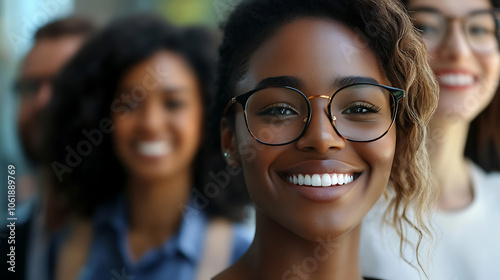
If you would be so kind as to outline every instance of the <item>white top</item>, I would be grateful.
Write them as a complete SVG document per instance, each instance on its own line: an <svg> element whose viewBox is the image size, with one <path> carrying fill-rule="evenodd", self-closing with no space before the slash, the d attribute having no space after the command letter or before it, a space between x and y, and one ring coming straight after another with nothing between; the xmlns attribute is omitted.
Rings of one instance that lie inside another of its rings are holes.
<svg viewBox="0 0 500 280"><path fill-rule="evenodd" d="M500 173L486 173L475 164L470 163L471 174L474 198L471 204L465 208L454 212L438 211L433 217L433 225L436 236L433 243L425 242L420 252L421 260L431 280L471 280L500 279ZM364 219L362 228L360 252L361 267L364 276L378 278L386 280L413 280L426 279L424 275L402 260L399 253L399 237L393 228L387 225L381 226L381 218L384 210L385 210L383 197L372 209ZM403 251L405 255L414 265L418 267L413 248L407 246ZM406 236L416 245L417 235L412 231ZM427 252L431 254L427 259Z"/></svg>

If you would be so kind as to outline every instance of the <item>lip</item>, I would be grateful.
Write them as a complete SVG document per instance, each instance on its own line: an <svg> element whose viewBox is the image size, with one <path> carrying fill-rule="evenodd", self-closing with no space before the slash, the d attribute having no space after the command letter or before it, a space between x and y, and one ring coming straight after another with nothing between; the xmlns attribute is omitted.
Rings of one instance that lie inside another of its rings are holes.
<svg viewBox="0 0 500 280"><path fill-rule="evenodd" d="M278 172L280 178L285 185L301 197L314 202L331 202L341 198L351 191L357 184L363 175L363 171L347 164L336 160L310 160L308 161L304 161L290 167L285 170ZM326 187L302 186L291 183L287 180L287 176L291 174L324 174L327 173L350 173L354 174L354 180L348 184L338 185Z"/></svg>
<svg viewBox="0 0 500 280"><path fill-rule="evenodd" d="M445 89L459 91L467 90L472 88L476 86L478 82L478 75L473 72L469 70L463 69L441 69L439 70L435 70L434 72L436 76L438 79L439 85L441 89ZM445 75L465 75L472 76L473 78L473 83L465 85L453 85L445 84L441 82L440 77L444 76Z"/></svg>

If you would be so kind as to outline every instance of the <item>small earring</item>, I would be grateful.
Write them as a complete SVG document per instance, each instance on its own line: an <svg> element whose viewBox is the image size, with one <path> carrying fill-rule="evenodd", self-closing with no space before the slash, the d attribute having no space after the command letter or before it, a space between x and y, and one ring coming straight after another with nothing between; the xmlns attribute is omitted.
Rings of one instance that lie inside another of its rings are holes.
<svg viewBox="0 0 500 280"><path fill-rule="evenodd" d="M224 156L226 159L229 155L227 152L224 152Z"/></svg>

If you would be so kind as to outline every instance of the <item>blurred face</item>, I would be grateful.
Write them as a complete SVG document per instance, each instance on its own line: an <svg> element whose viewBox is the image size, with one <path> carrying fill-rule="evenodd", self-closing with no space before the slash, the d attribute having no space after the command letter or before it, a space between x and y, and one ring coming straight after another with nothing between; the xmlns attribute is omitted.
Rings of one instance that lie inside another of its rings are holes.
<svg viewBox="0 0 500 280"><path fill-rule="evenodd" d="M41 133L40 114L42 110L48 103L52 95L52 87L50 82L54 78L64 65L76 52L81 45L83 39L78 36L68 36L56 39L42 39L36 42L34 46L26 57L17 82L16 83L17 90L20 97L20 104L18 120L18 127L21 139L26 153L31 157L35 157L40 148Z"/></svg>
<svg viewBox="0 0 500 280"><path fill-rule="evenodd" d="M465 121L469 122L479 114L489 103L495 94L500 76L500 56L498 43L495 34L495 19L491 11L492 7L489 0L411 0L409 4L409 11L416 11L413 15L415 25L421 30L428 49L430 65L438 78L440 89L440 99L434 120L449 122L460 121Z"/></svg>
<svg viewBox="0 0 500 280"><path fill-rule="evenodd" d="M394 155L396 140L395 127L377 141L365 143L350 142L337 134L328 115L328 98L311 98L312 114L310 123L305 133L297 141L281 146L271 146L258 143L249 133L246 127L242 107L235 104L235 132L228 123L222 122L222 145L224 150L241 163L249 192L259 212L300 236L314 242L318 237L337 236L357 226L384 190L389 178ZM315 95L331 95L339 89L338 80L372 79L384 85L384 78L376 56L353 31L336 22L317 19L299 19L282 27L270 38L261 45L251 58L247 74L237 86L237 96L253 89L264 80L273 80L284 85L283 81L296 81L289 85L297 88L309 98ZM284 102L278 104L280 109L262 108L262 116L268 111L286 116L293 115L295 109ZM289 126L281 133L287 133Z"/></svg>
<svg viewBox="0 0 500 280"><path fill-rule="evenodd" d="M160 51L149 58L137 64L125 73L118 86L118 91L112 110L112 118L116 128L113 135L113 139L116 152L127 170L133 176L148 180L154 180L171 176L188 171L200 145L201 137L203 108L199 86L195 74L186 62L180 55L166 51Z"/></svg>

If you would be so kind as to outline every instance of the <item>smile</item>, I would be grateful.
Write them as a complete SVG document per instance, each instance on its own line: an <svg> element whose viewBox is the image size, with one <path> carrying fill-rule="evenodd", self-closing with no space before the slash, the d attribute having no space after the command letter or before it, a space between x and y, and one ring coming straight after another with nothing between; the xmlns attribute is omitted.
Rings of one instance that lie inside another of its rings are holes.
<svg viewBox="0 0 500 280"><path fill-rule="evenodd" d="M468 74L442 74L439 78L440 84L446 86L452 86L454 87L469 86L473 85L475 80L473 76Z"/></svg>
<svg viewBox="0 0 500 280"><path fill-rule="evenodd" d="M171 150L171 146L168 142L164 141L142 141L137 143L137 149L138 153L144 156L151 157L160 157L168 154Z"/></svg>
<svg viewBox="0 0 500 280"><path fill-rule="evenodd" d="M352 182L359 177L359 174L353 173L326 173L322 174L290 174L285 177L291 183L300 186L325 187L339 186L351 183Z"/></svg>

